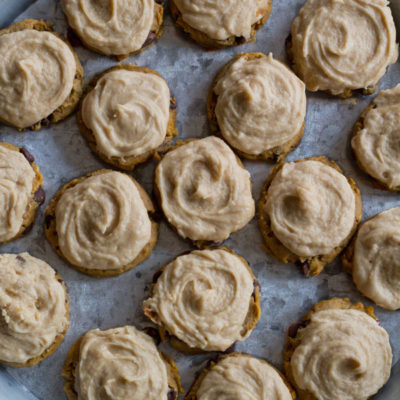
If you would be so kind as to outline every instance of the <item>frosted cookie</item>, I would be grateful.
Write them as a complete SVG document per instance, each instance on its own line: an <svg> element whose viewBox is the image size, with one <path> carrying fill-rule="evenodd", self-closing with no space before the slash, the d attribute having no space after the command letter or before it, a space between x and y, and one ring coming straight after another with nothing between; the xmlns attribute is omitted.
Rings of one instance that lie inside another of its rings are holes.
<svg viewBox="0 0 400 400"><path fill-rule="evenodd" d="M291 35L287 41L288 56L292 60L294 70L305 83L308 90L313 91L323 90L342 97L350 97L358 90L362 90L364 94L369 94L375 91L379 81L385 73L388 66L396 62L398 55L398 46L396 42L396 31L391 11L386 0L375 0L371 1L359 0L307 0L292 24Z"/></svg>
<svg viewBox="0 0 400 400"><path fill-rule="evenodd" d="M202 139L190 140L177 145L164 155L155 170L155 192L159 199L160 204L167 219L180 236L189 239L199 246L205 243L218 243L228 238L230 234L242 228L253 218L255 209L251 191L251 184L250 175L229 147L219 138L212 136Z"/></svg>
<svg viewBox="0 0 400 400"><path fill-rule="evenodd" d="M15 240L23 234L29 232L32 227L34 221L39 207L45 200L45 193L42 187L43 179L38 167L34 162L34 158L25 147L18 147L6 142L0 142L0 244Z"/></svg>
<svg viewBox="0 0 400 400"><path fill-rule="evenodd" d="M61 278L48 264L41 260L31 256L27 253L20 254L0 254L0 362L15 367L25 367L35 365L52 354L62 342L69 325L69 314L68 297L65 285Z"/></svg>
<svg viewBox="0 0 400 400"><path fill-rule="evenodd" d="M296 397L294 392L281 373L265 361L246 354L236 353L222 356L216 361L211 361L206 368L203 369L195 381L184 400L215 400L224 399L237 400L241 399L264 400L292 400Z"/></svg>
<svg viewBox="0 0 400 400"><path fill-rule="evenodd" d="M332 261L345 247L356 230L362 216L361 195L353 180L344 176L337 164L323 157L315 157L286 163L281 163L271 170L270 175L265 183L258 206L258 218L260 229L263 235L266 251L285 263L291 262L302 265L304 274L308 276L318 275L326 265Z"/></svg>
<svg viewBox="0 0 400 400"><path fill-rule="evenodd" d="M305 85L284 64L274 59L270 53L267 57L261 53L244 53L238 54L219 71L213 83L209 93L207 105L209 123L213 133L223 138L241 156L251 159L270 159L279 160L284 159L287 154L297 146L303 134L306 109Z"/></svg>
<svg viewBox="0 0 400 400"><path fill-rule="evenodd" d="M96 329L88 331L70 348L62 373L66 380L64 388L69 400L97 400L105 398L109 400L176 400L181 389L177 365L168 356L159 351L152 337L132 326L124 326L103 331Z"/></svg>
<svg viewBox="0 0 400 400"><path fill-rule="evenodd" d="M171 95L166 81L155 71L133 65L120 65L111 68L94 78L89 85L80 107L77 117L80 130L86 139L93 152L106 162L119 168L131 170L138 164L144 162L155 154L160 147L171 141L172 137L178 135L175 128L176 120L176 101Z"/></svg>
<svg viewBox="0 0 400 400"><path fill-rule="evenodd" d="M399 128L400 120L400 84L393 88L380 91L374 100L365 110L361 115L354 127L351 145L360 168L374 179L379 187L385 189L392 191L400 191L400 132Z"/></svg>
<svg viewBox="0 0 400 400"><path fill-rule="evenodd" d="M0 121L21 129L28 128L36 131L52 122L57 122L63 119L73 112L82 93L84 79L83 74L83 69L76 54L66 40L52 30L52 23L34 20L23 20L6 29L0 30L0 74L2 78L0 82Z"/></svg>
<svg viewBox="0 0 400 400"><path fill-rule="evenodd" d="M299 321L289 327L287 339L284 355L284 364L286 375L297 391L299 400L336 400L340 399L357 400L366 400L376 393L389 379L392 361L392 353L387 332L380 325L373 313L373 307L366 307L361 303L352 303L346 298L335 298L318 303Z"/></svg>
<svg viewBox="0 0 400 400"><path fill-rule="evenodd" d="M150 45L162 35L163 7L154 0L117 0L109 1L87 0L62 0L62 6L69 25L79 37L85 46L94 51L102 54L118 56L119 61L142 50Z"/></svg>
<svg viewBox="0 0 400 400"><path fill-rule="evenodd" d="M380 213L364 222L360 227L356 235L342 257L342 263L346 270L351 273L355 284L362 294L374 301L378 305L386 309L395 310L400 308L400 207L396 207Z"/></svg>
<svg viewBox="0 0 400 400"><path fill-rule="evenodd" d="M251 41L255 41L256 35L256 31L262 27L268 19L272 8L272 0L250 0L245 3L232 0L170 0L169 4L172 16L175 21L177 26L181 28L190 35L192 39L202 46L208 49L219 49L228 46L239 45Z"/></svg>
<svg viewBox="0 0 400 400"><path fill-rule="evenodd" d="M190 353L206 351L225 351L237 341L242 341L248 337L255 326L260 316L260 286L246 260L236 254L228 248L221 248L212 250L195 250L188 254L180 256L164 267L155 275L150 296L143 304L143 309L146 316L159 326L160 335L163 340L170 339L172 345L179 350Z"/></svg>
<svg viewBox="0 0 400 400"><path fill-rule="evenodd" d="M150 198L141 186L130 176L119 172L108 170L99 170L80 178L75 179L63 186L56 194L50 202L45 211L45 235L49 242L58 254L63 258L74 268L86 274L97 277L104 277L116 275L135 267L150 255L157 241L158 225L151 217L154 212L154 207Z"/></svg>

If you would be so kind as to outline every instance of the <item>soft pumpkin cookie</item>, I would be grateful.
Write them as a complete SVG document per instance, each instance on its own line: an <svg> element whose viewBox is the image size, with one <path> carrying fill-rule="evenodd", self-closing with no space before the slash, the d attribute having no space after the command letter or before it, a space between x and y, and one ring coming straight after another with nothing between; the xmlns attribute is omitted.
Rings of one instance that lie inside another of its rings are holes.
<svg viewBox="0 0 400 400"><path fill-rule="evenodd" d="M212 84L208 97L207 106L209 123L213 133L223 138L241 156L251 159L272 159L278 161L285 158L287 154L297 146L303 134L306 109L305 86L289 68L279 61L274 59L271 53L267 56L261 53L242 53L234 56L218 73Z"/></svg>
<svg viewBox="0 0 400 400"><path fill-rule="evenodd" d="M25 367L35 365L52 354L62 342L69 325L69 313L68 296L66 287L60 276L45 262L26 253L20 254L0 254L0 362L15 367Z"/></svg>
<svg viewBox="0 0 400 400"><path fill-rule="evenodd" d="M170 339L171 344L179 350L190 353L206 351L224 351L230 347L237 341L242 341L246 339L254 328L260 316L260 286L247 261L227 248L223 247L218 249L196 250L188 254L182 255L164 267L155 275L150 296L143 304L143 308L145 315L158 325L161 337L165 340Z"/></svg>
<svg viewBox="0 0 400 400"><path fill-rule="evenodd" d="M96 277L104 277L116 275L135 267L150 255L157 241L158 225L152 218L154 211L154 204L143 188L130 176L120 172L108 170L99 170L80 178L75 179L62 187L51 200L45 211L45 235L49 242L58 254L63 258L74 268L86 274Z"/></svg>
<svg viewBox="0 0 400 400"><path fill-rule="evenodd" d="M34 157L25 147L18 147L6 142L0 142L0 231L0 245L16 239L25 233L29 232L35 219L39 206L45 201L45 193L42 187L43 179L38 167L34 162Z"/></svg>
<svg viewBox="0 0 400 400"><path fill-rule="evenodd" d="M34 130L38 130L52 122L57 122L65 118L74 111L82 93L84 80L83 69L77 56L68 42L63 37L52 30L52 24L48 22L28 19L16 23L10 27L0 31L0 73L2 77L0 84L0 121L21 129L28 128Z"/></svg>
<svg viewBox="0 0 400 400"><path fill-rule="evenodd" d="M268 178L264 185L258 206L258 218L260 229L263 235L266 251L285 263L299 263L303 268L303 272L308 276L318 275L326 265L332 261L345 247L356 230L362 216L361 195L353 180L344 176L337 164L324 157L315 157L292 162L282 162L272 169Z"/></svg>
<svg viewBox="0 0 400 400"><path fill-rule="evenodd" d="M78 125L93 152L106 162L122 169L131 170L138 164L144 162L154 155L161 147L169 143L173 137L177 135L176 125L176 101L172 96L165 80L154 70L133 65L120 65L111 68L95 77L89 84L77 115Z"/></svg>
<svg viewBox="0 0 400 400"><path fill-rule="evenodd" d="M231 0L170 0L169 4L171 12L177 26L181 28L190 35L192 39L202 46L208 49L218 49L230 46L243 44L252 40L255 41L256 35L256 31L262 27L268 19L272 8L272 0L251 0L244 3L239 1Z"/></svg>
<svg viewBox="0 0 400 400"><path fill-rule="evenodd" d="M159 351L152 337L132 326L123 326L102 331L98 329L91 330L86 333L71 347L66 360L62 374L66 380L64 388L69 400L96 400L106 398L110 400L176 400L181 389L178 369L175 363L166 355Z"/></svg>
<svg viewBox="0 0 400 400"><path fill-rule="evenodd" d="M302 317L300 321L290 326L287 335L287 340L284 355L284 364L286 375L295 388L300 400L336 400L340 399L357 400L366 400L376 393L386 382L390 375L392 359L392 353L387 332L380 325L373 313L373 307L366 307L361 303L352 303L348 298L333 298L316 303L309 312Z"/></svg>

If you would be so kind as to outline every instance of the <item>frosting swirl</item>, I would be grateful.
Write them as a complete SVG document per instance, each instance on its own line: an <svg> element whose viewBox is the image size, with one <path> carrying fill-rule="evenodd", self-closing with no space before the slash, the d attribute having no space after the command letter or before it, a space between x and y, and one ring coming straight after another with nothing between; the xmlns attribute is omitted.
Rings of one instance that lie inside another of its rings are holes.
<svg viewBox="0 0 400 400"><path fill-rule="evenodd" d="M52 112L62 105L72 90L76 69L76 62L73 53L67 44L53 33L26 29L26 30L0 35L0 51L2 55L0 63L0 119L7 123L20 128L26 128L49 116Z"/></svg>
<svg viewBox="0 0 400 400"><path fill-rule="evenodd" d="M214 88L214 93L218 96L215 111L221 134L230 145L239 150L253 155L257 155L276 146L280 146L297 136L303 125L306 111L306 105L305 86L285 65L274 59L271 54L267 57L257 53L250 53L242 56L232 63L219 79Z"/></svg>
<svg viewBox="0 0 400 400"><path fill-rule="evenodd" d="M399 127L400 115L400 84L393 88L380 91L372 103L373 107L367 111L363 117L363 128L358 131L351 140L352 147L360 164L365 171L374 178L385 184L391 189L398 190L400 186L400 131Z"/></svg>
<svg viewBox="0 0 400 400"><path fill-rule="evenodd" d="M142 47L150 32L154 18L154 9L155 5L154 0L63 0L62 3L69 24L77 33L87 45L103 54L110 55L126 55L138 50Z"/></svg>
<svg viewBox="0 0 400 400"><path fill-rule="evenodd" d="M218 40L225 40L232 36L243 36L246 38L250 38L252 25L261 19L266 13L270 4L270 0L251 0L243 2L232 0L172 0L180 12L184 21L193 28L205 33L208 37Z"/></svg>
<svg viewBox="0 0 400 400"><path fill-rule="evenodd" d="M168 220L176 229L182 237L187 237L193 240L221 241L226 239L231 233L242 228L253 218L255 210L251 192L250 174L240 163L233 152L221 139L212 136L202 139L191 141L167 153L156 167L155 180L161 199L161 206Z"/></svg>
<svg viewBox="0 0 400 400"><path fill-rule="evenodd" d="M169 118L170 92L167 84L164 79L154 72L146 72L135 70L118 69L108 72L98 80L94 89L90 91L83 101L82 108L82 118L84 123L92 132L95 138L97 148L108 157L118 157L137 156L156 148L165 140Z"/></svg>
<svg viewBox="0 0 400 400"><path fill-rule="evenodd" d="M321 400L343 399L350 400L365 400L374 394L383 386L390 376L392 354L388 334L376 321L363 311L355 310L332 309L319 311L312 314L310 323L298 333L297 337L300 341L292 356L290 364L294 379L298 387L311 393L317 398Z"/></svg>
<svg viewBox="0 0 400 400"><path fill-rule="evenodd" d="M253 288L254 278L249 267L245 261L238 256L222 249L216 250L198 250L179 257L166 266L155 285L151 297L142 304L146 314L155 322L165 327L168 332L193 348L209 351L224 351L236 341L245 339L251 332L243 328L249 309Z"/></svg>
<svg viewBox="0 0 400 400"><path fill-rule="evenodd" d="M131 326L126 326L103 331L97 329L87 332L84 336L80 345L80 357L75 373L75 388L78 395L78 400L141 400L145 399L152 400L158 400L167 399L168 387L168 379L166 365L151 337Z"/></svg>
<svg viewBox="0 0 400 400"><path fill-rule="evenodd" d="M364 223L359 230L357 236L355 243L352 274L354 282L360 291L379 305L390 310L400 309L400 230L399 226L400 220L400 207L395 207L379 214Z"/></svg>
<svg viewBox="0 0 400 400"><path fill-rule="evenodd" d="M307 0L292 25L292 39L295 68L306 85L308 90L314 91L321 90L328 90L335 94L340 94L349 89L359 89L375 86L384 74L387 66L396 62L398 55L398 48L396 42L396 31L391 12L387 0Z"/></svg>
<svg viewBox="0 0 400 400"><path fill-rule="evenodd" d="M0 236L0 242L5 242L15 237L19 232L22 226L24 215L28 206L29 201L32 195L33 183L35 176L34 170L24 156L19 152L4 146L0 144Z"/></svg>
<svg viewBox="0 0 400 400"><path fill-rule="evenodd" d="M347 238L351 231L355 220L355 195L346 178L334 168L319 161L311 160L302 160L298 162L285 163L274 178L267 192L267 198L262 211L267 214L270 219L273 232L278 239L290 250L296 255L306 257L327 254L333 249L341 244Z"/></svg>
<svg viewBox="0 0 400 400"><path fill-rule="evenodd" d="M292 400L291 394L287 386L277 371L265 361L249 356L242 354L238 355L234 354L218 362L207 374L202 381L196 393L196 400Z"/></svg>
<svg viewBox="0 0 400 400"><path fill-rule="evenodd" d="M134 260L150 240L151 236L151 222L145 206L135 183L131 177L122 173L114 171L106 171L86 178L64 192L59 199L56 206L56 227L59 245L62 253L70 263L84 268L104 270L117 269L128 264Z"/></svg>
<svg viewBox="0 0 400 400"><path fill-rule="evenodd" d="M0 254L0 360L13 363L25 363L31 359L38 357L55 342L57 336L65 331L68 326L68 313L66 303L66 292L62 284L58 281L54 271L48 264L41 260L31 256L27 253L19 254Z"/></svg>

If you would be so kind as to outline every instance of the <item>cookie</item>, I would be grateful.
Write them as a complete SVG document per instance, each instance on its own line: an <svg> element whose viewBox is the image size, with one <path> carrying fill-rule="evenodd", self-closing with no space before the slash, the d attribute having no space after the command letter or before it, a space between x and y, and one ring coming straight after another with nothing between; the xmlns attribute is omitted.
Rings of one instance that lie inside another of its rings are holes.
<svg viewBox="0 0 400 400"><path fill-rule="evenodd" d="M0 122L14 126L21 130L27 128L33 130L37 130L64 119L74 111L82 93L84 80L83 69L77 56L68 42L60 35L52 30L52 26L49 22L27 19L18 22L6 29L0 30L0 52L2 56L0 64L0 73L3 77L0 86Z"/></svg>
<svg viewBox="0 0 400 400"><path fill-rule="evenodd" d="M122 169L131 170L138 164L146 161L150 158L162 147L169 143L173 137L177 135L176 124L177 107L176 101L171 95L166 81L154 70L133 65L118 65L107 70L93 79L87 89L77 115L78 125L81 132L87 140L92 151L104 161L114 166Z"/></svg>
<svg viewBox="0 0 400 400"><path fill-rule="evenodd" d="M183 143L179 143L163 155L155 170L155 181L154 190L166 219L181 237L189 239L198 247L223 241L228 238L230 234L244 227L253 218L255 209L251 191L251 185L250 174L243 166L239 159L224 141L214 136L201 139L188 140Z"/></svg>
<svg viewBox="0 0 400 400"><path fill-rule="evenodd" d="M67 289L61 277L45 262L26 253L20 254L0 254L0 307L1 311L0 322L0 362L15 367L26 367L35 365L52 354L62 342L69 326L69 309Z"/></svg>
<svg viewBox="0 0 400 400"><path fill-rule="evenodd" d="M101 278L120 274L133 268L149 257L157 241L158 225L152 218L154 211L154 205L150 198L144 190L131 176L113 170L99 170L82 177L73 180L62 187L51 200L45 211L45 234L47 239L57 253L74 268L88 275Z"/></svg>
<svg viewBox="0 0 400 400"><path fill-rule="evenodd" d="M87 0L62 0L62 6L69 25L78 36L84 45L91 50L104 55L115 56L121 61L130 55L136 54L151 45L161 36L163 29L163 6L154 0L131 0L125 1L117 0L112 3Z"/></svg>
<svg viewBox="0 0 400 400"><path fill-rule="evenodd" d="M224 1L218 0L170 0L169 3L171 13L176 25L189 35L193 40L206 49L214 50L236 45L240 45L250 41L255 41L257 31L265 24L269 17L272 7L272 0L252 0L245 3L228 0Z"/></svg>
<svg viewBox="0 0 400 400"><path fill-rule="evenodd" d="M103 331L96 329L87 332L70 348L62 373L66 380L64 389L69 400L75 400L80 399L93 400L102 398L105 391L109 400L124 398L132 400L176 400L181 389L178 368L171 358L159 351L152 337L132 326L124 326Z"/></svg>
<svg viewBox="0 0 400 400"><path fill-rule="evenodd" d="M250 159L271 159L279 161L285 158L288 153L297 147L303 135L306 104L305 86L289 68L279 61L274 59L271 53L267 56L261 53L242 53L234 56L218 73L212 84L208 97L207 104L208 117L211 130L214 134L223 138L240 156Z"/></svg>
<svg viewBox="0 0 400 400"><path fill-rule="evenodd" d="M42 187L43 179L38 167L34 162L34 157L25 147L18 147L6 142L0 142L0 188L1 193L0 200L0 245L16 239L31 230L39 207L45 201L45 193Z"/></svg>
<svg viewBox="0 0 400 400"><path fill-rule="evenodd" d="M210 361L206 367L199 374L185 398L185 400L204 400L231 399L245 399L263 400L268 398L280 400L291 400L296 398L295 393L283 375L271 365L265 361L247 354L239 353L232 353L220 357L215 361Z"/></svg>
<svg viewBox="0 0 400 400"><path fill-rule="evenodd" d="M400 122L400 84L393 88L385 90L381 90L369 106L364 111L354 126L351 144L354 153L359 167L371 177L378 188L384 189L395 192L400 190L400 162L399 151L400 133L398 129Z"/></svg>
<svg viewBox="0 0 400 400"><path fill-rule="evenodd" d="M373 307L366 307L361 303L352 303L348 298L333 298L316 303L310 311L288 329L286 345L284 355L284 364L286 375L297 391L299 400L334 400L338 399L361 400L368 399L378 391L389 379L392 360L392 353L387 332L380 325L373 313Z"/></svg>
<svg viewBox="0 0 400 400"><path fill-rule="evenodd" d="M165 340L170 339L171 344L179 350L192 354L208 351L224 351L231 347L236 341L243 341L248 337L256 325L260 315L260 286L247 261L228 248L223 247L218 249L196 250L178 257L155 274L151 291L148 299L144 301L143 306L144 314L158 326L161 338Z"/></svg>
<svg viewBox="0 0 400 400"><path fill-rule="evenodd" d="M369 298L381 307L391 310L396 310L400 308L400 294L399 290L400 282L400 243L399 239L400 207L395 207L378 214L364 222L359 228L355 236L342 256L342 264L347 271L352 274L353 280L359 291L365 296Z"/></svg>
<svg viewBox="0 0 400 400"><path fill-rule="evenodd" d="M362 205L360 192L351 178L346 178L336 163L324 157L313 157L288 163L282 162L272 169L263 189L258 205L258 220L260 229L264 239L264 246L266 251L281 261L295 263L301 266L305 275L310 276L318 275L326 265L333 261L346 246L354 233L362 217Z"/></svg>
<svg viewBox="0 0 400 400"><path fill-rule="evenodd" d="M294 71L305 83L308 90L313 91L326 91L333 95L346 98L352 96L358 91L369 94L374 92L387 67L396 62L398 55L398 46L396 42L396 31L391 11L386 1L379 0L371 2L360 0L344 0L340 2L333 0L307 0L292 24L291 33L286 43L289 58L292 62Z"/></svg>

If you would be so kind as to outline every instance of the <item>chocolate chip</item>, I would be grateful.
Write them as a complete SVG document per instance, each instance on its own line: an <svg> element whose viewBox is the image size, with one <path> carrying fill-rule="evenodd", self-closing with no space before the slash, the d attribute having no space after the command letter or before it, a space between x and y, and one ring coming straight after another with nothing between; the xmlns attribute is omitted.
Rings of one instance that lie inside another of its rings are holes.
<svg viewBox="0 0 400 400"><path fill-rule="evenodd" d="M236 43L241 44L247 43L245 42L247 41L246 38L243 36L239 36L237 37L236 38Z"/></svg>
<svg viewBox="0 0 400 400"><path fill-rule="evenodd" d="M155 284L161 275L163 271L162 270L158 270L153 276L152 283Z"/></svg>
<svg viewBox="0 0 400 400"><path fill-rule="evenodd" d="M33 223L30 224L30 225L26 227L23 233L23 235L25 235L31 232L31 231L33 227Z"/></svg>
<svg viewBox="0 0 400 400"><path fill-rule="evenodd" d="M45 200L45 192L42 187L38 187L40 188L34 193L34 199L38 205L42 205Z"/></svg>
<svg viewBox="0 0 400 400"><path fill-rule="evenodd" d="M19 255L17 255L16 259L22 264L24 264L26 261L26 259Z"/></svg>
<svg viewBox="0 0 400 400"><path fill-rule="evenodd" d="M33 163L35 160L34 156L24 147L21 147L19 151L22 153L29 163Z"/></svg>
<svg viewBox="0 0 400 400"><path fill-rule="evenodd" d="M307 324L307 322L305 321L300 321L293 323L288 329L288 336L292 338L295 338L299 329L302 328L304 328Z"/></svg>
<svg viewBox="0 0 400 400"><path fill-rule="evenodd" d="M46 215L45 220L45 225L47 229L49 228L51 223L54 219L54 216L52 215Z"/></svg>
<svg viewBox="0 0 400 400"><path fill-rule="evenodd" d="M156 33L152 32L150 32L147 38L142 47L144 47L150 45L157 37Z"/></svg>
<svg viewBox="0 0 400 400"><path fill-rule="evenodd" d="M303 262L299 261L298 260L295 264L300 267L302 271L305 276L308 276L308 274L310 270L310 265L308 261Z"/></svg>
<svg viewBox="0 0 400 400"><path fill-rule="evenodd" d="M75 47L79 47L82 46L82 43L80 39L76 34L71 28L68 28L67 34L67 38L71 45Z"/></svg>
<svg viewBox="0 0 400 400"><path fill-rule="evenodd" d="M173 110L177 108L177 104L176 99L172 98L170 100L170 109L174 109Z"/></svg>
<svg viewBox="0 0 400 400"><path fill-rule="evenodd" d="M177 397L177 393L174 388L173 388L169 386L169 390L167 396L167 400L175 400Z"/></svg>

